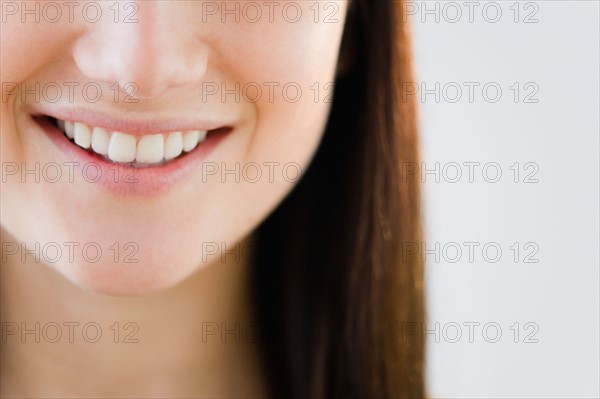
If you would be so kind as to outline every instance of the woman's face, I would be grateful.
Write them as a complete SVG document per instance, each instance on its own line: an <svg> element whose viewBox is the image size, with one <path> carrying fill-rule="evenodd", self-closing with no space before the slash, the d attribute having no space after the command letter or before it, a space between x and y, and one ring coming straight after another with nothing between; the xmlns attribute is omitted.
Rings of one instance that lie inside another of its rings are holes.
<svg viewBox="0 0 600 399"><path fill-rule="evenodd" d="M44 262L77 285L99 292L118 295L141 294L175 285L203 265L248 256L242 241L278 204L303 174L320 140L328 114L347 2L275 1L271 2L159 1L93 2L2 1L1 63L1 136L3 261L14 264Z"/></svg>

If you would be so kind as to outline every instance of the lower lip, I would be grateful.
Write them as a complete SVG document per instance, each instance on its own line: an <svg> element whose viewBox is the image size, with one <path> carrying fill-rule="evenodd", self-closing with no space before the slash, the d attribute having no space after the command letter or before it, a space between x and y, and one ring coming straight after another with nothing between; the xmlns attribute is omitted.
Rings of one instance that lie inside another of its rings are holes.
<svg viewBox="0 0 600 399"><path fill-rule="evenodd" d="M61 130L50 122L46 117L33 117L34 121L45 131L53 142L66 156L71 162L75 162L74 167L86 168L86 181L93 182L115 194L124 195L139 195L144 196L157 195L169 190L182 181L191 176L198 166L221 142L231 131L231 129L222 129L210 133L205 140L192 151L178 158L160 165L145 167L136 167L131 165L119 163L113 163L107 160L102 156L79 147L69 140Z"/></svg>

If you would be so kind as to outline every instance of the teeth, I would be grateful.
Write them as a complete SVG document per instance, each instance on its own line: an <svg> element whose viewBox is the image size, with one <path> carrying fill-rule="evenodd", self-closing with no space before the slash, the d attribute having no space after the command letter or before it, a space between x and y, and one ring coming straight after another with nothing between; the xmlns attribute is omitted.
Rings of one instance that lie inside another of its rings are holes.
<svg viewBox="0 0 600 399"><path fill-rule="evenodd" d="M91 142L91 133L89 128L85 124L79 123L74 123L74 140L77 145L81 147L86 149L90 148Z"/></svg>
<svg viewBox="0 0 600 399"><path fill-rule="evenodd" d="M163 162L163 159L168 161L179 157L184 151L189 152L195 149L207 136L207 131L195 130L184 132L180 131L162 134L145 135L138 139L134 135L118 132L110 132L100 127L91 127L83 123L57 120L57 125L69 139L74 140L75 144L85 149L90 149L96 153L108 157L112 162L127 163L136 162L140 164L157 164Z"/></svg>
<svg viewBox="0 0 600 399"><path fill-rule="evenodd" d="M136 141L134 136L117 132L114 132L111 137L108 150L108 157L112 160L116 162L132 162L135 160L136 150Z"/></svg>
<svg viewBox="0 0 600 399"><path fill-rule="evenodd" d="M102 128L97 127L93 129L92 135L91 146L93 151L99 154L104 155L108 155L108 149L110 140L110 136L106 130Z"/></svg>
<svg viewBox="0 0 600 399"><path fill-rule="evenodd" d="M161 162L163 158L164 154L164 139L162 134L155 135L151 135L143 136L138 143L135 157L137 162L142 163L148 163L148 164Z"/></svg>
<svg viewBox="0 0 600 399"><path fill-rule="evenodd" d="M74 137L74 125L72 122L66 121L64 123L64 131L69 139L73 139Z"/></svg>
<svg viewBox="0 0 600 399"><path fill-rule="evenodd" d="M183 151L183 136L181 132L175 132L168 135L165 141L164 150L164 157L167 161L175 158L179 156Z"/></svg>
<svg viewBox="0 0 600 399"><path fill-rule="evenodd" d="M206 138L207 132L205 131L199 131L190 131L186 132L183 138L183 151L190 152L197 146L199 142L201 142Z"/></svg>

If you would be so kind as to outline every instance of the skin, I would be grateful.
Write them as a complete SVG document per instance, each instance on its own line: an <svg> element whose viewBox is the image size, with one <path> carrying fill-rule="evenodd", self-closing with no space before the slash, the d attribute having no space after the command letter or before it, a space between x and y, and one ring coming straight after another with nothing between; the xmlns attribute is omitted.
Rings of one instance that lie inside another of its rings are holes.
<svg viewBox="0 0 600 399"><path fill-rule="evenodd" d="M300 2L303 16L294 24L281 17L286 0L274 10L272 23L266 6L258 22L221 20L221 13L207 15L204 1L121 1L119 23L115 23L112 2L100 2L103 17L96 24L83 20L80 5L70 23L66 7L59 22L37 21L30 15L23 24L20 12L2 21L0 78L2 82L0 153L3 164L33 165L73 161L31 120L30 109L39 101L32 94L24 97L16 90L8 90L7 82L30 88L55 82L64 88L64 82L96 82L102 89L101 101L90 103L77 88L72 102L64 92L57 103L50 103L43 95L39 102L49 109L60 107L104 114L113 119L152 121L173 118L214 118L227 122L234 129L205 160L232 168L254 162L262 166L262 178L256 183L219 173L202 182L199 163L191 175L162 192L145 195L123 195L86 181L76 169L73 181L36 181L33 175L6 176L3 169L0 200L2 212L2 261L0 284L1 322L33 323L96 322L102 327L103 337L96 345L85 341L77 329L74 342L36 344L32 336L11 335L1 345L0 386L2 397L169 396L264 396L264 383L254 342L240 333L240 343L232 336L198 339L214 323L250 325L244 281L252 232L295 186L294 168L283 178L281 165L269 180L266 163L296 164L305 170L321 139L329 109L325 84L334 80L347 2L338 2L337 23L323 23L330 11L321 8L317 24L311 2ZM64 255L56 262L35 261L34 256L8 255L7 244L41 245L67 242L79 243L73 260ZM224 82L229 88L255 81L264 89L260 101L234 101L233 95L202 98L203 82ZM122 342L127 321L137 325L137 343L114 343L114 331L108 328L119 321ZM299 84L303 93L297 102L286 101L280 88L289 81ZM84 258L79 247L94 242L104 253L94 264ZM208 242L235 253L206 255ZM121 22L133 10L125 4L137 5L136 23ZM132 81L135 85L134 103L123 102ZM265 82L280 82L271 99ZM135 247L134 263L123 262ZM114 101L115 83L120 86L119 101ZM318 82L319 102L314 98L314 82ZM114 243L118 243L119 253L115 262Z"/></svg>

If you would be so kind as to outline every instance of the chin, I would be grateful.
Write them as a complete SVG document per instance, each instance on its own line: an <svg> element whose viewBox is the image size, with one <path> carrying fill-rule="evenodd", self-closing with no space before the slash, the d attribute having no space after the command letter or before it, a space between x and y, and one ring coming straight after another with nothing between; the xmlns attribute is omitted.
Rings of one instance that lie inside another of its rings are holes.
<svg viewBox="0 0 600 399"><path fill-rule="evenodd" d="M141 296L155 294L169 289L181 283L202 266L198 263L190 263L189 258L186 262L180 259L175 259L169 255L162 255L153 254L145 257L138 256L135 263L119 263L109 260L92 263L84 261L77 261L71 264L53 265L52 268L60 275L78 288L101 295L126 297L131 296Z"/></svg>

